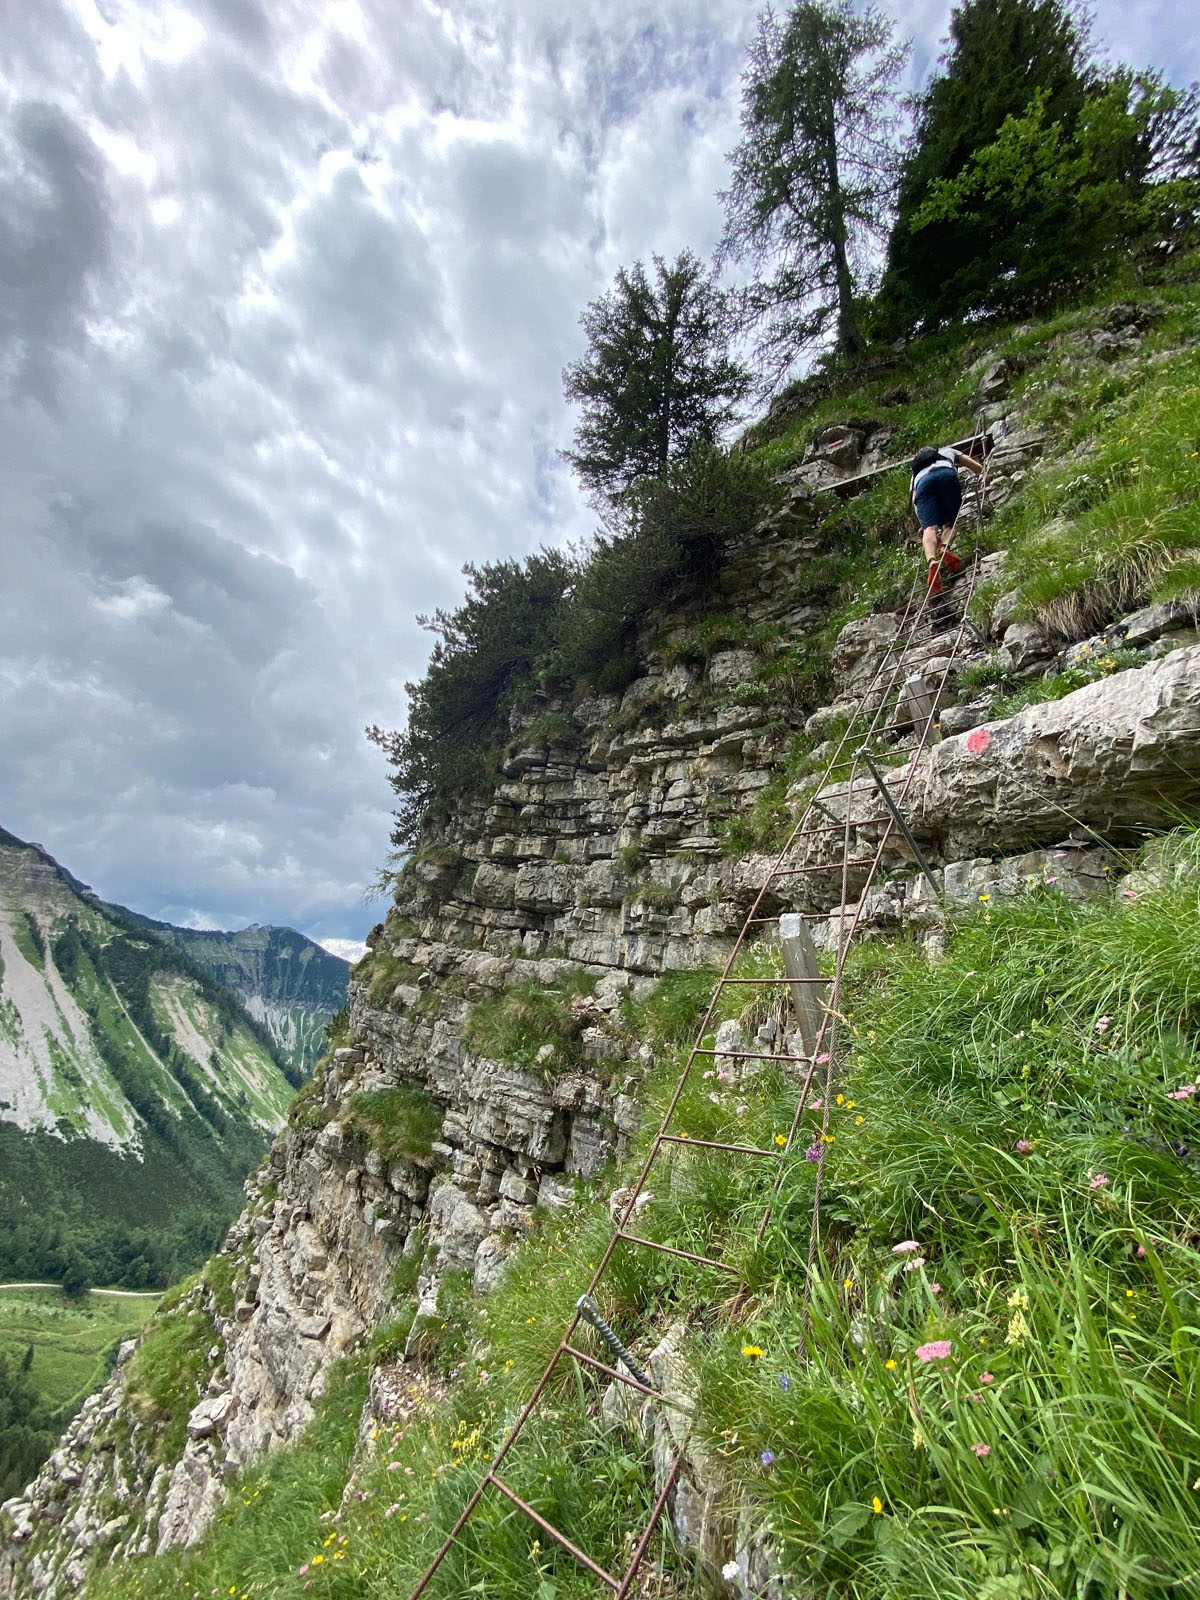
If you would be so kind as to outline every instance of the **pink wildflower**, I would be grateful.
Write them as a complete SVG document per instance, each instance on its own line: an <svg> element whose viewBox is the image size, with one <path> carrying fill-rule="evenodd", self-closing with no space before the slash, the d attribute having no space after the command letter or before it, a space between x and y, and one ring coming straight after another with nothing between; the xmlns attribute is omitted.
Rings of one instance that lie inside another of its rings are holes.
<svg viewBox="0 0 1200 1600"><path fill-rule="evenodd" d="M829 1052L825 1052L817 1055L815 1059L816 1064L824 1064L828 1063L831 1057Z"/></svg>
<svg viewBox="0 0 1200 1600"><path fill-rule="evenodd" d="M994 1376L990 1371L986 1371L979 1375L980 1384L989 1385L994 1382Z"/></svg>
<svg viewBox="0 0 1200 1600"><path fill-rule="evenodd" d="M1140 1259L1144 1258L1146 1254L1146 1248L1144 1244L1139 1243L1136 1250L1136 1256Z"/></svg>
<svg viewBox="0 0 1200 1600"><path fill-rule="evenodd" d="M1108 1186L1110 1181L1108 1176L1102 1172L1091 1176L1089 1183L1089 1189L1094 1190L1098 1190Z"/></svg>
<svg viewBox="0 0 1200 1600"><path fill-rule="evenodd" d="M946 1359L951 1355L952 1347L952 1341L948 1339L927 1342L914 1351L917 1357L924 1365L932 1361Z"/></svg>
<svg viewBox="0 0 1200 1600"><path fill-rule="evenodd" d="M922 1268L925 1264L927 1258L918 1255L911 1258L904 1265L904 1272L910 1272Z"/></svg>
<svg viewBox="0 0 1200 1600"><path fill-rule="evenodd" d="M891 1247L892 1253L899 1254L909 1254L919 1251L921 1247L918 1241L912 1240L906 1240L898 1243Z"/></svg>
<svg viewBox="0 0 1200 1600"><path fill-rule="evenodd" d="M1016 1152L1023 1155L1030 1153L1032 1149L1032 1142L1023 1138L1016 1141L1015 1148Z"/></svg>
<svg viewBox="0 0 1200 1600"><path fill-rule="evenodd" d="M935 1281L929 1285L931 1294L935 1295L940 1295L942 1292L942 1287L940 1283Z"/></svg>
<svg viewBox="0 0 1200 1600"><path fill-rule="evenodd" d="M1113 1020L1111 1016L1100 1016L1095 1023L1095 1031L1101 1034L1107 1032Z"/></svg>
<svg viewBox="0 0 1200 1600"><path fill-rule="evenodd" d="M1182 1101L1190 1098L1197 1093L1197 1085L1193 1083L1189 1083L1184 1085L1172 1092L1168 1093L1167 1098L1177 1101Z"/></svg>
<svg viewBox="0 0 1200 1600"><path fill-rule="evenodd" d="M971 1447L975 1455L980 1458L986 1458L990 1453L990 1446L985 1443L976 1443Z"/></svg>

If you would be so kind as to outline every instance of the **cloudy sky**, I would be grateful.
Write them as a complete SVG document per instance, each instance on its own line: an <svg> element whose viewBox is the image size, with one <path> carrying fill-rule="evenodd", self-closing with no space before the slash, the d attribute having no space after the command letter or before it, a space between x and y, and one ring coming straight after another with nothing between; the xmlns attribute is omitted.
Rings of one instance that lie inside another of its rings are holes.
<svg viewBox="0 0 1200 1600"><path fill-rule="evenodd" d="M720 0L0 0L0 826L43 845L106 898L191 926L288 923L318 938L359 938L379 913L363 890L387 854L391 789L363 725L404 721L404 682L420 675L431 641L414 616L460 598L463 566L586 536L591 520L556 452L572 434L560 369L581 352L578 314L624 263L689 246L706 255L719 234L723 155L736 139L739 69L757 5ZM1200 71L1190 4L1101 1L1096 30L1114 55L1189 80ZM936 55L950 7L931 0L895 6L919 78Z"/></svg>

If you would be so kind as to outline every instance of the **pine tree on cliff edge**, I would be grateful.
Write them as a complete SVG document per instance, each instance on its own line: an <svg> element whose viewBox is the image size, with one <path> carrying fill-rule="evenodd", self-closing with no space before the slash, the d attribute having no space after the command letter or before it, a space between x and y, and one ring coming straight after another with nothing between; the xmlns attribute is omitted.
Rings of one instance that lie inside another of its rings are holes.
<svg viewBox="0 0 1200 1600"><path fill-rule="evenodd" d="M565 396L584 407L575 435L575 450L562 452L588 491L616 499L640 479L662 477L669 462L685 458L699 445L713 445L750 385L749 375L727 353L732 329L728 301L693 252L683 251L671 266L655 255L653 282L640 262L618 272L612 289L588 306L580 320L590 342L586 356L563 370Z"/></svg>
<svg viewBox="0 0 1200 1600"><path fill-rule="evenodd" d="M768 387L782 376L798 355L835 332L834 353L852 356L866 346L856 302L869 280L874 249L887 232L899 156L893 135L897 81L909 47L892 43L893 22L871 7L859 14L849 0L801 0L780 20L769 8L761 17L743 78L742 139L730 156L733 179L721 196L727 210L719 256L722 261L751 262L760 275L745 294L745 323L757 331L757 357Z"/></svg>

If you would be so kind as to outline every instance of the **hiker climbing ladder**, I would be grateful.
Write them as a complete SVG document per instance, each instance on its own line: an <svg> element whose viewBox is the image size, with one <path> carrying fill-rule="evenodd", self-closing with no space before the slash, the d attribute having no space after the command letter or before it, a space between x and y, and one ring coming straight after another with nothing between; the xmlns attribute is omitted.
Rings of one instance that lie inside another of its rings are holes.
<svg viewBox="0 0 1200 1600"><path fill-rule="evenodd" d="M885 648L825 769L821 782L765 875L723 968L655 1137L616 1218L616 1226L568 1325L522 1410L445 1540L410 1596L416 1600L425 1593L485 1495L499 1496L620 1600L630 1595L687 1456L690 1421L678 1433L645 1522L628 1540L632 1550L621 1572L612 1573L515 1491L500 1472L561 1366L572 1363L580 1380L594 1375L675 1412L690 1413L690 1404L663 1392L600 1313L594 1298L620 1248L661 1254L740 1283L732 1303L735 1316L746 1288L740 1264L649 1237L629 1227L658 1163L682 1151L711 1151L731 1160L773 1163L774 1171L755 1239L763 1242L805 1116L820 1086L821 1152L826 1148L835 1077L842 1048L842 987L847 953L889 845L899 833L920 872L933 881L903 812L919 760L934 733L936 715L957 651L973 632L966 613L979 570L975 562L962 581L963 603L951 637L936 641L943 658L930 702L909 724L898 720L905 675L922 652L932 596L921 578L912 587L894 640ZM675 1124L679 1106L698 1063L719 1060L782 1066L800 1080L789 1129L769 1146L691 1136ZM727 991L771 991L791 998L800 1050L722 1050L704 1043ZM825 914L797 911L778 916L766 908L804 878L823 878L839 885L832 975L821 975L808 921ZM779 930L783 974L737 976L734 967L767 925ZM880 771L869 746L888 733L911 724L914 742L905 768L889 776ZM824 1162L818 1157L807 1254L810 1272L819 1249ZM836 858L794 862L795 848L815 840L834 842L841 836ZM581 1323L595 1329L612 1359L607 1363L577 1346ZM869 827L882 830L865 863L857 854L857 835ZM866 818L853 817L856 799L869 795L878 803ZM846 781L830 782L847 765ZM852 889L861 882L856 902L851 906Z"/></svg>

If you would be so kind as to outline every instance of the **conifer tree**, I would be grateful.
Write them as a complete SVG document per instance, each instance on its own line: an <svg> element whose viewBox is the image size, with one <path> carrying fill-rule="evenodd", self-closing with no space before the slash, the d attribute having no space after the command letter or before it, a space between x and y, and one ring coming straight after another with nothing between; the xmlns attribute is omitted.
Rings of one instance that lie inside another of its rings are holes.
<svg viewBox="0 0 1200 1600"><path fill-rule="evenodd" d="M733 326L728 299L692 251L685 251L670 265L655 255L653 281L640 263L618 272L613 288L588 306L580 320L590 342L586 356L564 369L565 397L584 406L572 451L562 452L590 492L619 497L639 479L661 477L670 461L686 457L695 446L713 444L749 387L749 374L727 353Z"/></svg>
<svg viewBox="0 0 1200 1600"><path fill-rule="evenodd" d="M742 139L730 156L733 179L721 196L727 211L719 258L752 263L760 275L745 295L745 320L758 334L757 355L770 387L802 351L834 331L836 353L853 354L865 346L856 301L870 281L873 245L886 232L899 157L893 136L897 80L909 47L892 43L893 23L873 8L858 13L849 0L799 0L781 21L769 8L761 17L743 80Z"/></svg>
<svg viewBox="0 0 1200 1600"><path fill-rule="evenodd" d="M914 136L904 163L880 304L885 327L893 333L917 325L934 326L969 309L993 270L992 249L1004 219L983 214L941 219L937 227L913 225L937 185L958 179L978 151L994 143L1008 118L1022 118L1037 101L1041 121L1073 136L1091 79L1084 30L1067 0L967 0L951 13L949 46L929 87L917 100Z"/></svg>

